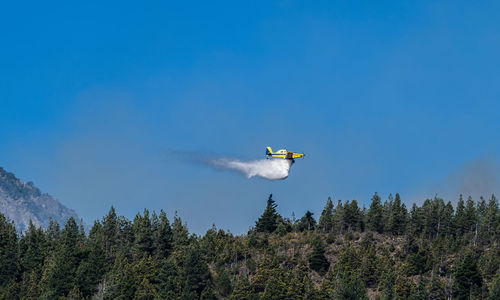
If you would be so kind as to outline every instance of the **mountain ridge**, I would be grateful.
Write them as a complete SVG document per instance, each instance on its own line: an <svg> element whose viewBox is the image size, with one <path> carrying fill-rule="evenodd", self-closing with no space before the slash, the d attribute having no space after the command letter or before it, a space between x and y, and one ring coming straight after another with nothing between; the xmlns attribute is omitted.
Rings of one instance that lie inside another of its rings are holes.
<svg viewBox="0 0 500 300"><path fill-rule="evenodd" d="M80 219L74 210L66 207L57 200L47 193L43 193L31 181L25 182L18 178L12 173L5 170L4 168L0 167L0 213L4 214L9 220L14 221L17 231L22 232L28 228L30 219L36 227L48 228L47 227L51 219L63 225L67 218L74 217L78 222Z"/></svg>

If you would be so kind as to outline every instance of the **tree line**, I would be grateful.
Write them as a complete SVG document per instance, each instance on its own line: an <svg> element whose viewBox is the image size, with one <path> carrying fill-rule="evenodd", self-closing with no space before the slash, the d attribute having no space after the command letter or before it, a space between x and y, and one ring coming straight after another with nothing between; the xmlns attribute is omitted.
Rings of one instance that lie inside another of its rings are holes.
<svg viewBox="0 0 500 300"><path fill-rule="evenodd" d="M213 226L204 235L190 234L185 223L175 214L170 221L164 211L151 213L146 209L132 220L117 215L113 206L105 217L95 222L87 235L75 219L69 218L63 227L52 220L46 230L31 224L25 232L18 234L13 223L0 214L0 299L489 299L500 299L500 214L498 202L494 195L487 199L459 198L456 206L437 197L425 200L421 205L414 204L408 210L398 194L383 201L375 192L368 208L360 207L356 200L334 203L329 197L317 222L312 212L308 211L300 219L282 217L276 210L277 206L270 194L262 214L246 235L236 235Z"/></svg>

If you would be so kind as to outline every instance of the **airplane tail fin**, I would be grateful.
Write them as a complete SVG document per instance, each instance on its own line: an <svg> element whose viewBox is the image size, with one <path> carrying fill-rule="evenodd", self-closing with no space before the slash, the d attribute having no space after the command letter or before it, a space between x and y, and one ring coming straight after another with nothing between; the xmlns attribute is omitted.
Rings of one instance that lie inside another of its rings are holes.
<svg viewBox="0 0 500 300"><path fill-rule="evenodd" d="M266 155L271 155L272 154L272 150L271 147L268 146L266 149Z"/></svg>

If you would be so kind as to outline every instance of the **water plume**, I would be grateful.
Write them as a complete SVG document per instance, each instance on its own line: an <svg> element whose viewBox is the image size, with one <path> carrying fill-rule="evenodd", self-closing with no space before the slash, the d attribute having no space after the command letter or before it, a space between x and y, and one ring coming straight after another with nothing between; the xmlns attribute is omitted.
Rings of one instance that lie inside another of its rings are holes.
<svg viewBox="0 0 500 300"><path fill-rule="evenodd" d="M267 159L247 161L242 161L235 159L222 158L208 161L209 165L213 166L219 169L233 171L241 174L249 178L254 177L258 177L270 180L282 180L287 178L289 174L292 163L292 160L280 159Z"/></svg>
<svg viewBox="0 0 500 300"><path fill-rule="evenodd" d="M282 180L288 177L293 162L287 159L275 158L245 161L234 158L222 157L214 153L209 154L189 151L171 151L170 154L175 156L186 162L208 166L215 169L234 172L242 175L247 178L258 177L270 180Z"/></svg>

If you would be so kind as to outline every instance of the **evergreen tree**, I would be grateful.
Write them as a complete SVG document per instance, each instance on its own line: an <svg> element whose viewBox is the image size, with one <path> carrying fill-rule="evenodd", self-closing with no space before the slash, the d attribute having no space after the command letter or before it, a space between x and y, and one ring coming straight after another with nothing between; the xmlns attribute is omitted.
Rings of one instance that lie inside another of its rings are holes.
<svg viewBox="0 0 500 300"><path fill-rule="evenodd" d="M309 265L311 269L321 274L323 274L327 271L329 267L329 263L326 258L324 254L325 254L325 250L321 240L317 239L314 244L312 253L309 257Z"/></svg>
<svg viewBox="0 0 500 300"><path fill-rule="evenodd" d="M194 294L199 296L206 286L210 278L210 275L207 263L204 259L200 249L197 245L193 245L188 247L182 266L182 276L184 280L184 289L194 293Z"/></svg>
<svg viewBox="0 0 500 300"><path fill-rule="evenodd" d="M145 208L143 216L137 214L134 220L132 228L134 233L134 254L140 258L150 256L152 255L154 247L153 246L153 235L149 215L149 211Z"/></svg>
<svg viewBox="0 0 500 300"><path fill-rule="evenodd" d="M173 245L176 249L181 247L186 246L189 244L189 233L186 225L182 223L182 222L181 218L177 216L177 212L176 214L175 212L174 219L172 226L172 237Z"/></svg>
<svg viewBox="0 0 500 300"><path fill-rule="evenodd" d="M47 244L46 240L45 235L41 227L36 228L31 219L27 229L22 237L19 242L20 254L21 271L29 274L33 271L35 271L40 275L41 268L47 249Z"/></svg>
<svg viewBox="0 0 500 300"><path fill-rule="evenodd" d="M75 285L68 295L67 300L83 300L85 299L82 293L78 288L76 285Z"/></svg>
<svg viewBox="0 0 500 300"><path fill-rule="evenodd" d="M4 215L0 213L0 288L4 287L8 283L17 275L18 269L18 254L17 247L18 243L17 236L13 222L8 222Z"/></svg>
<svg viewBox="0 0 500 300"><path fill-rule="evenodd" d="M157 295L157 293L155 289L152 284L151 284L147 278L144 278L140 284L138 289L136 291L133 299L136 300L152 300L156 299Z"/></svg>
<svg viewBox="0 0 500 300"><path fill-rule="evenodd" d="M252 298L252 289L247 277L245 276L239 276L232 293L230 298L236 300L248 300Z"/></svg>
<svg viewBox="0 0 500 300"><path fill-rule="evenodd" d="M103 237L103 248L106 256L111 262L114 258L115 247L118 241L118 237L117 239L119 224L115 209L112 205L106 217L103 218L102 226L103 234L102 239Z"/></svg>
<svg viewBox="0 0 500 300"><path fill-rule="evenodd" d="M413 288L410 298L412 300L427 300L429 296L427 292L426 287L427 283L422 275L420 275L417 281L417 285Z"/></svg>
<svg viewBox="0 0 500 300"><path fill-rule="evenodd" d="M299 221L297 225L297 230L301 232L306 231L310 231L315 229L316 225L316 221L313 216L313 213L308 210L305 214Z"/></svg>
<svg viewBox="0 0 500 300"><path fill-rule="evenodd" d="M219 272L216 278L216 282L221 295L225 297L227 297L231 292L232 287L231 286L231 281L227 272L223 267Z"/></svg>
<svg viewBox="0 0 500 300"><path fill-rule="evenodd" d="M44 295L49 298L55 298L67 295L75 286L75 279L76 271L80 262L82 241L83 238L81 234L74 218L70 217L67 221L64 228L61 233L60 242L55 251L53 267L49 270L47 285L45 288Z"/></svg>
<svg viewBox="0 0 500 300"><path fill-rule="evenodd" d="M489 201L485 211L485 215L482 224L482 230L485 235L485 240L490 241L495 240L495 233L499 216L499 209L498 202L495 196L496 195L492 195Z"/></svg>
<svg viewBox="0 0 500 300"><path fill-rule="evenodd" d="M488 299L491 300L495 300L500 299L500 272L494 279L491 287Z"/></svg>
<svg viewBox="0 0 500 300"><path fill-rule="evenodd" d="M285 282L283 282L282 277L283 276L280 276L279 272L274 272L279 274L276 274L269 279L265 287L264 291L260 297L260 299L264 300L273 299L279 300L280 299L286 299L287 290L287 286Z"/></svg>
<svg viewBox="0 0 500 300"><path fill-rule="evenodd" d="M381 204L381 200L377 193L375 193L371 200L370 208L369 209L367 213L367 225L368 229L381 233L383 232L384 228L383 219L384 215L383 208Z"/></svg>
<svg viewBox="0 0 500 300"><path fill-rule="evenodd" d="M362 255L361 270L361 277L367 286L370 287L374 286L377 282L379 275L379 265L380 263L376 253L375 248L371 243L367 248L363 249Z"/></svg>
<svg viewBox="0 0 500 300"><path fill-rule="evenodd" d="M207 284L203 290L200 296L200 300L217 300L217 298L215 294L213 289L212 284Z"/></svg>
<svg viewBox="0 0 500 300"><path fill-rule="evenodd" d="M333 221L334 231L341 234L343 233L345 225L344 222L344 209L341 200L338 200L336 207L333 213L333 218L332 216Z"/></svg>
<svg viewBox="0 0 500 300"><path fill-rule="evenodd" d="M333 213L333 205L332 201L330 197L328 197L328 199L320 217L318 226L320 230L324 233L332 231L334 226Z"/></svg>
<svg viewBox="0 0 500 300"><path fill-rule="evenodd" d="M455 215L453 221L454 221L454 225L457 231L457 236L462 236L466 231L467 227L465 213L465 202L464 202L462 194L460 194L459 199L457 203Z"/></svg>
<svg viewBox="0 0 500 300"><path fill-rule="evenodd" d="M464 212L464 221L463 225L466 232L473 232L476 230L477 222L477 213L474 201L473 201L471 196L469 196L466 202L466 204Z"/></svg>
<svg viewBox="0 0 500 300"><path fill-rule="evenodd" d="M431 280L428 287L428 299L431 300L442 300L446 299L444 288L441 282L438 277L439 276L432 276Z"/></svg>
<svg viewBox="0 0 500 300"><path fill-rule="evenodd" d="M163 258L167 258L170 254L172 248L173 240L173 235L171 226L165 212L161 210L159 218L159 223L156 240L157 240L157 253L159 257Z"/></svg>
<svg viewBox="0 0 500 300"><path fill-rule="evenodd" d="M455 283L454 288L457 299L469 299L470 295L477 294L479 289L482 285L482 278L477 266L476 258L474 257L473 253L469 251L462 260L458 262L455 272Z"/></svg>
<svg viewBox="0 0 500 300"><path fill-rule="evenodd" d="M304 270L307 268L302 264L299 264L293 269L291 277L287 282L288 288L287 287L286 299L302 299L302 298L305 294L304 277L307 276Z"/></svg>
<svg viewBox="0 0 500 300"><path fill-rule="evenodd" d="M336 282L334 291L333 295L333 299L338 300L361 300L368 299L366 287L364 285L363 281L355 274L345 274L340 274L340 275Z"/></svg>
<svg viewBox="0 0 500 300"><path fill-rule="evenodd" d="M347 232L359 230L357 231L364 231L363 216L361 210L359 209L356 199L351 201L347 201L344 205L343 212L343 220L342 222L345 228L344 228Z"/></svg>
<svg viewBox="0 0 500 300"><path fill-rule="evenodd" d="M401 274L399 274L396 278L394 286L394 294L396 299L409 299L413 286L412 281L405 276Z"/></svg>
<svg viewBox="0 0 500 300"><path fill-rule="evenodd" d="M407 213L405 205L400 203L401 201L399 193L396 193L394 201L391 208L388 223L388 228L390 232L394 235L400 235L404 233L406 225Z"/></svg>
<svg viewBox="0 0 500 300"><path fill-rule="evenodd" d="M396 276L392 267L389 267L384 273L382 276L382 279L380 287L381 289L381 299L384 300L389 300L394 298L394 285L396 277Z"/></svg>
<svg viewBox="0 0 500 300"><path fill-rule="evenodd" d="M82 260L76 271L75 280L76 285L84 297L91 297L97 290L97 286L106 272L106 260L105 255L98 240L89 238L80 256Z"/></svg>
<svg viewBox="0 0 500 300"><path fill-rule="evenodd" d="M272 194L270 194L267 203L266 208L261 216L256 223L255 228L256 232L264 232L271 233L275 231L277 227L278 223L279 215L276 211L276 206L275 202L272 198Z"/></svg>

